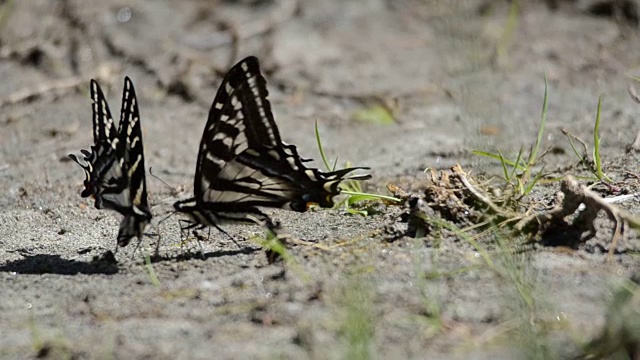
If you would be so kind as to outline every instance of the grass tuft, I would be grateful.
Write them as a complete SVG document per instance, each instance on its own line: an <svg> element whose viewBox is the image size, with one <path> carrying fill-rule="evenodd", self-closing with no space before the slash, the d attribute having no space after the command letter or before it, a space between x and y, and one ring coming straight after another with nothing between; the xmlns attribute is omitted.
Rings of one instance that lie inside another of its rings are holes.
<svg viewBox="0 0 640 360"><path fill-rule="evenodd" d="M347 179L340 184L340 190L342 194L347 195L347 197L336 204L336 207L344 206L347 212L354 214L359 214L364 216L368 215L368 211L355 209L354 210L353 205L364 202L376 200L386 200L392 202L400 203L402 201L397 198L383 195L363 192L361 182L360 180ZM324 164L328 171L335 171L338 158L334 161L334 165L330 166L329 162L323 147L320 134L318 128L318 123L316 120L315 125L315 135L318 148ZM350 167L350 163L346 162L346 167Z"/></svg>
<svg viewBox="0 0 640 360"><path fill-rule="evenodd" d="M361 274L351 274L341 293L340 300L340 305L343 311L341 316L344 320L341 325L341 334L347 346L345 359L362 360L367 360L373 358L372 349L373 338L375 333L373 303L374 292L368 280Z"/></svg>
<svg viewBox="0 0 640 360"><path fill-rule="evenodd" d="M393 115L391 111L385 107L381 105L374 105L367 108L360 109L353 114L353 120L367 123L387 125L395 123Z"/></svg>
<svg viewBox="0 0 640 360"><path fill-rule="evenodd" d="M273 261L278 257L283 260L287 267L293 271L300 279L306 283L310 281L310 277L304 270L300 264L287 248L284 238L279 236L267 228L265 236L261 236L257 235L249 238L250 241L262 247L268 254L269 261Z"/></svg>
<svg viewBox="0 0 640 360"><path fill-rule="evenodd" d="M589 171L593 174L593 178L588 178L585 180L607 182L609 183L613 181L611 178L604 173L600 150L601 144L601 138L599 134L599 131L601 119L601 110L603 98L601 94L598 101L596 116L593 133L593 139L594 147L592 153L593 161L588 160L588 146L584 141L565 130L563 130L563 134L566 136L573 151L577 158L579 163L586 165ZM580 154L574 142L574 140L582 145L584 156Z"/></svg>
<svg viewBox="0 0 640 360"><path fill-rule="evenodd" d="M500 161L503 171L503 175L507 186L513 189L513 196L522 197L530 193L538 182L544 177L544 168L534 173L534 169L539 161L545 154L539 155L540 149L542 145L547 118L549 96L548 79L545 73L544 79L545 83L545 89L540 122L536 140L525 162L524 157L524 148L521 147L515 160L511 160L505 157L499 149L494 153L478 150L473 150L472 153L476 155L486 157ZM511 171L508 170L511 166Z"/></svg>
<svg viewBox="0 0 640 360"><path fill-rule="evenodd" d="M148 273L151 284L152 284L156 287L160 287L161 285L160 281L159 280L151 263L149 254L147 252L144 257L145 259L145 267Z"/></svg>
<svg viewBox="0 0 640 360"><path fill-rule="evenodd" d="M594 136L594 148L593 155L596 174L599 180L604 181L611 182L611 179L605 175L602 169L602 163L600 155L600 138L599 131L601 110L602 100L602 94L598 101L597 111L593 134Z"/></svg>

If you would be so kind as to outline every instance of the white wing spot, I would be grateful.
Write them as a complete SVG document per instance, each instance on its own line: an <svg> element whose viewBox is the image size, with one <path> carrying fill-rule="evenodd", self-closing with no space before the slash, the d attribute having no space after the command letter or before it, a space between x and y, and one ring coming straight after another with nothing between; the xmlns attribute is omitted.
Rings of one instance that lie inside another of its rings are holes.
<svg viewBox="0 0 640 360"><path fill-rule="evenodd" d="M133 130L133 128L138 120L138 118L134 118L133 121L130 122L128 127L127 130L127 135L130 136Z"/></svg>
<svg viewBox="0 0 640 360"><path fill-rule="evenodd" d="M306 174L311 180L316 181L317 181L317 178L315 174L312 170L306 170L305 172Z"/></svg>
<svg viewBox="0 0 640 360"><path fill-rule="evenodd" d="M256 150L249 148L245 150L245 153L252 156L258 157L260 155Z"/></svg>
<svg viewBox="0 0 640 360"><path fill-rule="evenodd" d="M137 145L135 144L140 141L140 138L136 136L131 143L131 147L133 148Z"/></svg>
<svg viewBox="0 0 640 360"><path fill-rule="evenodd" d="M242 104L235 96L231 98L231 103L235 110L241 110L242 108Z"/></svg>
<svg viewBox="0 0 640 360"><path fill-rule="evenodd" d="M338 179L337 181L333 181L325 183L323 186L324 190L330 193L332 192L332 188L335 183L340 181Z"/></svg>
<svg viewBox="0 0 640 360"><path fill-rule="evenodd" d="M288 161L291 167L294 171L298 171L298 167L295 162L295 158L294 160L293 157L287 157L287 161Z"/></svg>
<svg viewBox="0 0 640 360"><path fill-rule="evenodd" d="M270 150L269 152L269 156L270 155L277 160L280 160L280 155L274 150Z"/></svg>
<svg viewBox="0 0 640 360"><path fill-rule="evenodd" d="M130 168L128 172L129 179L130 178L131 178L133 174L137 168L139 163L141 160L142 156L140 155L139 154L135 162Z"/></svg>

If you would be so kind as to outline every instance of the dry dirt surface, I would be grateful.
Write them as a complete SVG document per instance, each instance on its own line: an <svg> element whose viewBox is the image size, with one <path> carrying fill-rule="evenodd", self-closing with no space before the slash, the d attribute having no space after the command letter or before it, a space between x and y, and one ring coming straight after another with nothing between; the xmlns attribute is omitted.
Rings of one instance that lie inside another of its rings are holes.
<svg viewBox="0 0 640 360"><path fill-rule="evenodd" d="M598 96L603 95L600 152L606 173L617 182L592 188L602 196L638 193L639 157L625 150L640 129L640 108L627 93L633 76L640 76L639 32L632 1L517 1L249 0L243 1L1 0L0 15L0 359L46 358L59 359L273 359L424 359L567 358L640 356L639 333L619 326L606 335L613 320L637 319L640 308L635 282L640 278L640 239L631 228L620 238L608 262L612 226L602 213L596 220L596 235L568 245L558 233L552 246L537 243L520 252L509 235L476 236L440 229L420 238L406 229L407 205L394 206L377 202L365 205L368 216L349 214L344 208L303 212L269 211L294 239L289 242L290 261L271 264L252 237L265 235L258 226L224 225L238 244L216 231L200 232L202 242L181 239L177 215L159 224L174 202L191 194L198 145L213 97L225 71L248 54L259 57L269 86L270 98L283 139L297 145L303 156L320 159L313 130L316 121L329 157L372 168L373 179L362 183L366 192L390 195L385 186L392 182L408 192L420 193L429 179L424 168L446 170L458 163L473 174L502 175L500 163L470 153L474 149L495 152L498 148L511 158L535 141L543 103L545 73L549 82L548 118L541 151L550 149L540 166L557 177L583 174L563 129L586 141L590 155ZM91 200L80 197L84 172L66 156L90 145L92 138L88 80L97 78L117 114L125 74L134 80L140 104L147 167L180 193L147 174L150 201L155 218L148 230L162 234L118 250L112 259L120 215L96 209ZM550 181L538 184L529 196L552 207L560 182ZM376 110L393 117L392 123L378 123L379 118L356 120ZM633 197L618 205L632 214L640 212L640 201ZM621 288L630 291L630 301L619 300Z"/></svg>

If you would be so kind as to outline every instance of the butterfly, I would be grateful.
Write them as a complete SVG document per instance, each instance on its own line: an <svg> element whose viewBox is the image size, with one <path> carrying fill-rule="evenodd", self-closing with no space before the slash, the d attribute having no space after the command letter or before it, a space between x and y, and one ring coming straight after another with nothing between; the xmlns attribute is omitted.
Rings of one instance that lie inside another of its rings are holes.
<svg viewBox="0 0 640 360"><path fill-rule="evenodd" d="M296 146L284 143L281 138L271 110L265 78L261 74L258 58L251 56L242 60L227 73L215 96L199 147L194 184L194 197L173 203L175 210L188 216L190 225L185 228L212 226L224 233L218 224L228 221L264 224L271 228L275 226L269 217L261 211L259 207L283 208L304 213L312 203L324 207L334 207L333 197L340 193L339 184L346 179L360 180L370 178L370 175L348 175L354 170L370 168L356 167L327 172L314 168L307 168L304 163L310 161L299 156Z"/></svg>
<svg viewBox="0 0 640 360"><path fill-rule="evenodd" d="M90 86L93 115L93 134L94 142L89 151L82 149L84 164L73 154L68 155L85 170L84 190L80 193L82 197L94 196L95 200L94 206L99 209L105 208L114 210L125 216L120 224L117 241L119 246L127 246L134 236L140 240L152 217L147 200L143 146L138 103L132 81L125 76L120 122L117 131L104 95L96 80L91 80Z"/></svg>

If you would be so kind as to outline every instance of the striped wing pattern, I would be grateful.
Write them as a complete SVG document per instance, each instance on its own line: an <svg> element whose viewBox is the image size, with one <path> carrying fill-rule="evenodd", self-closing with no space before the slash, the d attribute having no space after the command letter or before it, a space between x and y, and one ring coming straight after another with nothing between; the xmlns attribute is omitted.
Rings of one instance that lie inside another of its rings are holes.
<svg viewBox="0 0 640 360"><path fill-rule="evenodd" d="M123 91L121 114L118 130L116 130L106 99L98 83L94 79L90 83L93 115L93 127L94 143L91 147L91 151L82 150L84 164L73 154L68 155L85 170L84 189L81 193L82 197L94 196L96 208L101 209L105 208L115 210L124 216L119 228L118 241L119 246L126 246L134 236L141 238L145 227L152 217L147 200L144 159L139 110L134 88L130 79L126 76Z"/></svg>
<svg viewBox="0 0 640 360"><path fill-rule="evenodd" d="M339 194L338 184L345 179L366 179L370 176L347 176L352 171L365 168L350 168L332 172L323 172L317 169L305 167L303 163L309 161L298 156L296 147L282 142L271 109L265 80L260 71L258 60L254 57L248 57L241 61L228 72L219 88L211 108L200 146L197 162L193 198L177 202L174 206L177 211L188 214L196 224L215 226L222 220L271 222L267 216L260 212L259 207L276 207L302 212L306 211L310 203L316 203L324 207L334 206L332 197Z"/></svg>

